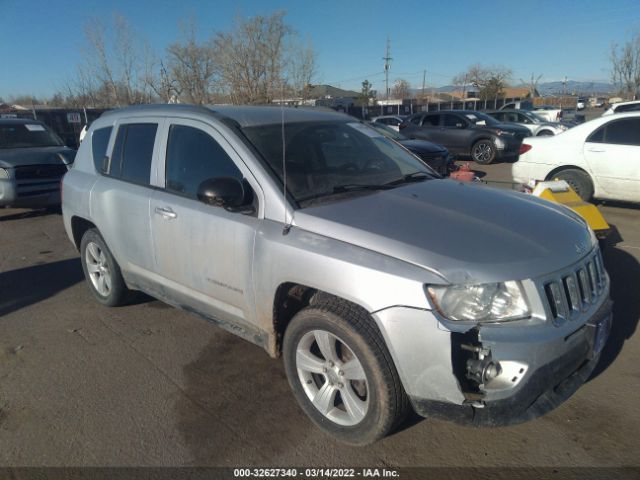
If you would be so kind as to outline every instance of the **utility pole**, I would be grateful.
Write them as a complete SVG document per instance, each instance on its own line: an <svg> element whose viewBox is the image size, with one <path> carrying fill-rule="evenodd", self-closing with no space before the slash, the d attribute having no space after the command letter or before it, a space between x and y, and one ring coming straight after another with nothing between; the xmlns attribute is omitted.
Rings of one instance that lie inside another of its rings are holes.
<svg viewBox="0 0 640 480"><path fill-rule="evenodd" d="M390 61L393 59L390 56L390 40L388 36L387 39L386 56L382 58L385 62L384 66L385 74L386 99L388 102L389 98L389 77Z"/></svg>
<svg viewBox="0 0 640 480"><path fill-rule="evenodd" d="M425 95L426 77L426 70L427 69L423 70L422 90L422 101L423 103L425 99Z"/></svg>

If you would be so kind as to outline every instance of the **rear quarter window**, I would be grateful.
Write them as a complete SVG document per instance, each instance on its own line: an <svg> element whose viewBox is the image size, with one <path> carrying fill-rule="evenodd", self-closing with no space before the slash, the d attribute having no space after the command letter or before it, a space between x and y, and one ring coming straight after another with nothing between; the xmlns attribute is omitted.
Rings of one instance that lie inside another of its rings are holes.
<svg viewBox="0 0 640 480"><path fill-rule="evenodd" d="M95 168L98 172L102 171L102 162L106 154L111 133L113 129L112 127L106 127L95 130L92 135L92 155Z"/></svg>

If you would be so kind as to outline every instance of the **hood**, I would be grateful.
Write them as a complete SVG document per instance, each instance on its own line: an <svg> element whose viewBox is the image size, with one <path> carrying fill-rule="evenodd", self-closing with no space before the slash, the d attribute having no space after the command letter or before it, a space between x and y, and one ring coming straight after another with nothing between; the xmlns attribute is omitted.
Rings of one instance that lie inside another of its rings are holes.
<svg viewBox="0 0 640 480"><path fill-rule="evenodd" d="M0 149L0 167L9 168L32 165L69 164L73 163L75 157L76 151L65 146L53 146L49 147L38 147L24 148ZM62 155L64 160L58 154Z"/></svg>
<svg viewBox="0 0 640 480"><path fill-rule="evenodd" d="M368 193L342 201L299 210L294 213L294 224L300 228L387 255L430 270L435 270L451 283L480 283L533 278L556 271L577 261L593 248L591 235L583 220L564 207L523 193L496 189L479 184L458 182L451 180L429 180L392 189Z"/></svg>
<svg viewBox="0 0 640 480"><path fill-rule="evenodd" d="M428 153L444 153L448 151L442 146L425 140L411 139L406 140L401 140L397 143L399 143L408 149L413 152Z"/></svg>

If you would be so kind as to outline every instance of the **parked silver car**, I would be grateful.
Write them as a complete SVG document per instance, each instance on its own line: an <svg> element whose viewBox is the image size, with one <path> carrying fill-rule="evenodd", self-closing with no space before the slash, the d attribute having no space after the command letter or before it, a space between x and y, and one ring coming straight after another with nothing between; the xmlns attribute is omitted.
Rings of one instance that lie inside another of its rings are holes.
<svg viewBox="0 0 640 480"><path fill-rule="evenodd" d="M203 107L168 105L135 107L107 113L93 123L79 150L74 168L64 177L63 223L71 240L79 250L89 287L98 301L111 307L125 303L133 290L140 290L177 307L193 312L264 348L273 358L282 355L291 388L301 407L320 428L347 443L361 445L375 441L396 428L411 407L422 416L441 416L484 426L520 422L544 413L572 394L593 370L608 334L611 318L609 283L595 237L583 220L566 208L524 194L436 178L419 159L363 123L342 114L273 107Z"/></svg>

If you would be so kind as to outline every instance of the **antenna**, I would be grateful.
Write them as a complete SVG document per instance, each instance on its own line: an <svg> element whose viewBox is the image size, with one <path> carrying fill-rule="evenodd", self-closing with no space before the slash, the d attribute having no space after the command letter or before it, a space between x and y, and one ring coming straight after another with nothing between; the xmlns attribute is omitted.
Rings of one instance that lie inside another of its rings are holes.
<svg viewBox="0 0 640 480"><path fill-rule="evenodd" d="M282 84L282 98L280 103L281 109L281 127L282 149L283 182L283 198L284 220L284 225L282 234L287 235L291 229L291 225L287 219L286 197L287 187L286 155L285 149L286 149L285 131L284 118L285 115L284 110L284 81Z"/></svg>

